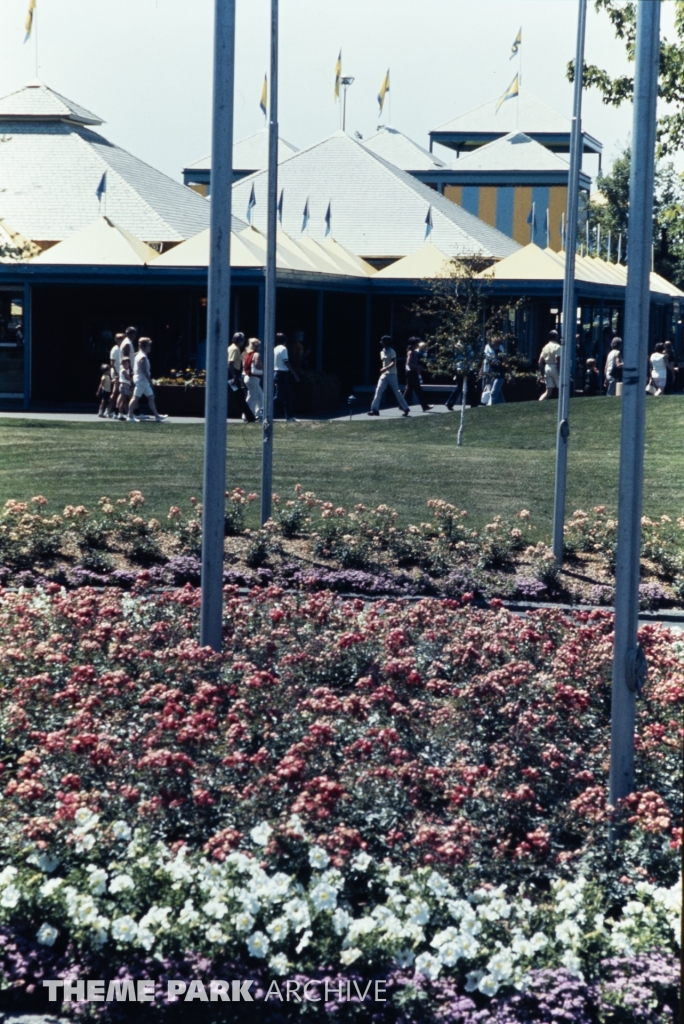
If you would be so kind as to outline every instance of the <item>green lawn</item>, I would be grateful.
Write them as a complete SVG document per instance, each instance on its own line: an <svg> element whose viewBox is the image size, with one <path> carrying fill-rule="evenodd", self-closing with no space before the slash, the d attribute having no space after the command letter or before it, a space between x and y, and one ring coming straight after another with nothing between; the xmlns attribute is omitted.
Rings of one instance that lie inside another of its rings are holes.
<svg viewBox="0 0 684 1024"><path fill-rule="evenodd" d="M552 509L556 415L556 403L525 403L468 411L464 447L456 448L458 415L352 423L317 422L275 426L274 487L283 496L298 482L319 495L342 505L386 503L398 509L404 521L423 520L426 499L440 497L468 510L477 524L497 514L529 507L538 523L549 521ZM197 426L103 423L82 424L0 419L0 500L29 498L38 492L47 496L53 509L68 503L91 504L104 494L117 497L137 488L146 495L150 512L159 515L193 495L201 496L203 427ZM600 504L615 507L617 492L620 402L599 398L571 402L571 443L569 459L568 510ZM644 512L680 516L684 511L684 400L677 396L648 401ZM252 491L259 488L261 435L259 426L229 423L228 481Z"/></svg>

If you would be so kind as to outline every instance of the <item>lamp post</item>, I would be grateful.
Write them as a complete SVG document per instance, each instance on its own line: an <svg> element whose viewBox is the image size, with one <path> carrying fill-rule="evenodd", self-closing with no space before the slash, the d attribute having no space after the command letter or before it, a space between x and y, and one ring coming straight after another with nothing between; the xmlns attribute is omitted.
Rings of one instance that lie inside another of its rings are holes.
<svg viewBox="0 0 684 1024"><path fill-rule="evenodd" d="M569 404L570 378L576 327L575 264L579 199L579 179L582 157L582 141L581 112L587 0L579 0L574 89L573 117L571 126L570 163L568 182L565 255L565 270L562 307L563 315L560 362L553 529L552 547L557 563L562 564L563 552L567 473L567 454L569 434Z"/></svg>
<svg viewBox="0 0 684 1024"><path fill-rule="evenodd" d="M212 193L210 217L210 249L207 320L207 363L202 535L202 587L200 617L200 643L219 652L222 642L223 580L223 551L225 530L226 448L227 414L227 354L229 335L230 297L230 255L235 33L235 0L215 0L213 109L212 132Z"/></svg>
<svg viewBox="0 0 684 1024"><path fill-rule="evenodd" d="M647 367L650 311L650 275L652 255L656 117L659 62L660 0L639 0L637 9L636 54L630 183L629 258L624 317L623 380L617 538L615 615L611 719L610 802L613 806L632 791L634 780L634 737L636 696L646 676L645 656L638 642L639 589Z"/></svg>
<svg viewBox="0 0 684 1024"><path fill-rule="evenodd" d="M266 262L263 359L264 363L263 389L264 397L262 439L261 514L262 527L270 518L272 507L273 418L274 412L274 354L276 327L276 303L277 299L276 282L277 205L278 127L278 0L271 0L271 38L267 202L267 255Z"/></svg>
<svg viewBox="0 0 684 1024"><path fill-rule="evenodd" d="M344 90L343 97L343 121L342 130L346 132L346 100L348 87L353 84L355 77L347 76L341 78L341 84Z"/></svg>

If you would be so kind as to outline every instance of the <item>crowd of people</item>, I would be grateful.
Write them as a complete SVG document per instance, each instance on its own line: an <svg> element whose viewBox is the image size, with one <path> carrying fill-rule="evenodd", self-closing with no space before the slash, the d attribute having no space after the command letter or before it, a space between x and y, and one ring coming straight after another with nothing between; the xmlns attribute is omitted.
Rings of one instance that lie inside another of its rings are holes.
<svg viewBox="0 0 684 1024"><path fill-rule="evenodd" d="M141 422L137 414L140 401L145 396L155 422L161 422L167 418L159 413L156 407L151 375L150 356L152 341L149 337L139 337L136 327L128 327L124 333L116 334L109 356L109 363L102 363L100 380L96 397L100 398L98 417L130 422Z"/></svg>
<svg viewBox="0 0 684 1024"><path fill-rule="evenodd" d="M139 423L138 408L142 397L147 399L152 415L158 423L167 418L157 411L150 368L151 338L138 336L137 328L130 327L115 336L108 363L102 364L97 396L100 400L98 417ZM235 332L228 350L228 414L236 415L246 422L261 421L264 414L263 374L264 370L261 341L255 337L247 339L243 332ZM423 374L428 356L426 342L417 337L410 337L406 349L404 387L399 386L398 357L389 335L380 338L380 373L368 417L379 417L382 399L388 389L392 392L404 418L410 414L409 400L414 397L425 413L435 408L427 400L423 385ZM473 368L478 361L473 352L463 353L456 365L454 384L445 404L450 411L463 402L466 383L472 404L475 400L477 380L481 383L481 404L492 405L505 402L503 391L506 377L506 358L502 345L489 339L485 344L480 372ZM299 375L291 364L286 335L278 332L274 352L274 418L294 422L291 380L299 381ZM672 343L667 341L656 345L649 359L648 393L655 396L675 392L680 372ZM539 401L557 398L559 389L561 346L558 332L551 330L537 360L544 389ZM581 359L578 335L574 378L572 384L574 395L595 396L601 393L601 372L595 358ZM603 389L607 396L621 396L623 370L622 339L616 336L611 339L603 374Z"/></svg>

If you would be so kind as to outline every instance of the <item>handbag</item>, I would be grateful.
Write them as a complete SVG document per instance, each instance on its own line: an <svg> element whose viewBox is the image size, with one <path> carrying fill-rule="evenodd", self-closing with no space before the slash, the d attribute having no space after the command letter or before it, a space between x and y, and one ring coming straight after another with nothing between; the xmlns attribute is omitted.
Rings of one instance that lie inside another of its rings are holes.
<svg viewBox="0 0 684 1024"><path fill-rule="evenodd" d="M656 395L657 389L650 380L645 389L645 391L649 394L653 396Z"/></svg>

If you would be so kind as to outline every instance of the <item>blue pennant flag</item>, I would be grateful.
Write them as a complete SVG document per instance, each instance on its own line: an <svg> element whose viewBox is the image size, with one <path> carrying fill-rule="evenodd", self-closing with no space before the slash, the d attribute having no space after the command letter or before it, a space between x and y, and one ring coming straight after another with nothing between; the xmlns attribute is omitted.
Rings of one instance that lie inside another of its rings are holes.
<svg viewBox="0 0 684 1024"><path fill-rule="evenodd" d="M101 202L103 197L107 190L107 172L105 171L102 175L96 191L97 198Z"/></svg>
<svg viewBox="0 0 684 1024"><path fill-rule="evenodd" d="M284 189L282 189L280 195L277 207L278 217L280 224L282 225L283 214L284 202Z"/></svg>
<svg viewBox="0 0 684 1024"><path fill-rule="evenodd" d="M252 186L247 209L247 221L251 226L252 220L252 211L256 204L256 200L254 188L253 183Z"/></svg>
<svg viewBox="0 0 684 1024"><path fill-rule="evenodd" d="M526 223L531 226L531 241L533 241L536 233L536 205L533 201L532 207L528 216Z"/></svg>
<svg viewBox="0 0 684 1024"><path fill-rule="evenodd" d="M310 215L309 208L309 200L307 196L307 198L303 212L302 234L307 228Z"/></svg>
<svg viewBox="0 0 684 1024"><path fill-rule="evenodd" d="M430 234L433 228L432 209L431 204L428 208L427 214L425 220L426 227L425 236L426 237Z"/></svg>
<svg viewBox="0 0 684 1024"><path fill-rule="evenodd" d="M325 215L326 230L325 232L326 236L330 234L331 230L331 203L330 201Z"/></svg>

